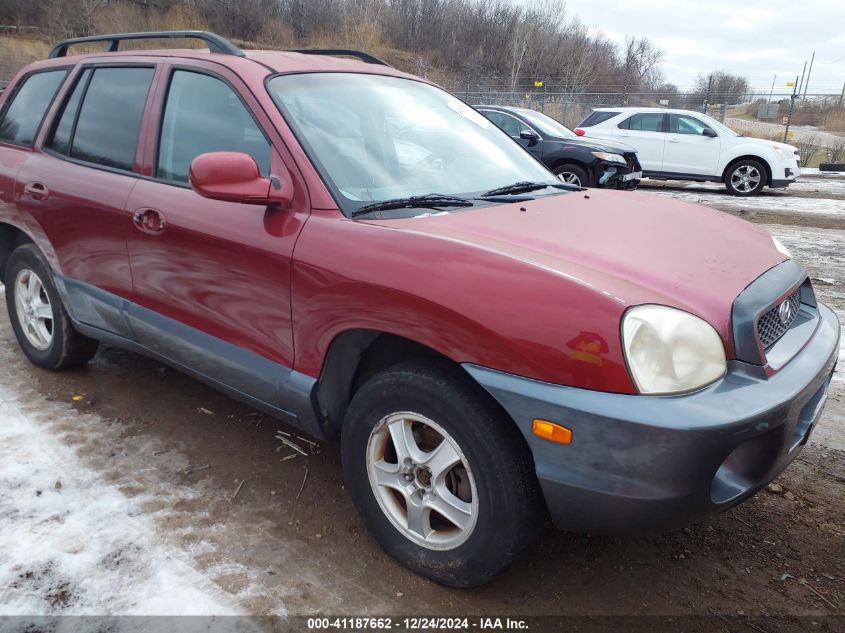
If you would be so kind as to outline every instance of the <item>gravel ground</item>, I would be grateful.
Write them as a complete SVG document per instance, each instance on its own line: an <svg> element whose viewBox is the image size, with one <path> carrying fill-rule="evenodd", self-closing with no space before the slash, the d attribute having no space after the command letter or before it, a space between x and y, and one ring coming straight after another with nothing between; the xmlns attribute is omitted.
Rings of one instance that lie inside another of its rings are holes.
<svg viewBox="0 0 845 633"><path fill-rule="evenodd" d="M415 576L389 559L366 533L344 489L337 447L329 444L312 456L283 459L293 453L273 437L283 426L178 373L142 357L105 346L88 368L57 374L40 371L26 363L15 342L4 310L0 310L0 614L295 614L704 615L771 615L766 631L794 630L792 616L845 616L845 362L840 363L825 413L803 455L777 480L778 485L724 514L670 534L632 538L562 534L548 528L539 543L505 574L487 587L466 591L445 589ZM783 192L738 202L716 186L645 182L642 191L699 201L766 225L809 269L820 297L845 320L845 181L817 175Z"/></svg>

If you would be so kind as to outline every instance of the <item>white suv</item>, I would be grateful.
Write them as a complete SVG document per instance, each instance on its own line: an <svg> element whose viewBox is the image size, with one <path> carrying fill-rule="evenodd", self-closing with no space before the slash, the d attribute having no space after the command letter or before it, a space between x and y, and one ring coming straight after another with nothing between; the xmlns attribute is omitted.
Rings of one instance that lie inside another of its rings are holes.
<svg viewBox="0 0 845 633"><path fill-rule="evenodd" d="M729 193L740 196L751 196L760 193L764 186L783 188L796 180L799 174L797 149L787 144L741 136L711 117L694 111L657 108L620 108L596 108L574 131L581 136L588 129L589 136L622 141L636 148L645 177L663 179L724 182Z"/></svg>

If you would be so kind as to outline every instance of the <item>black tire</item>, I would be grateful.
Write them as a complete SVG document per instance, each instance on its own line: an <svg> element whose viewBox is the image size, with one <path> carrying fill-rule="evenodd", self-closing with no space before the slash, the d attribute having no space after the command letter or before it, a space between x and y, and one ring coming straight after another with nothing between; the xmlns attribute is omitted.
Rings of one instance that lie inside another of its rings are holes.
<svg viewBox="0 0 845 633"><path fill-rule="evenodd" d="M565 164L557 166L553 171L554 174L563 180L562 175L569 174L577 179L581 187L591 187L595 186L592 177L585 169L578 165L572 164ZM569 184L576 184L565 180L563 181Z"/></svg>
<svg viewBox="0 0 845 633"><path fill-rule="evenodd" d="M98 341L82 335L74 329L62 303L61 298L53 281L51 268L35 245L29 244L18 247L13 251L7 263L4 280L7 310L12 327L22 351L35 366L56 371L84 365L94 356L98 347ZM47 297L52 311L51 339L46 349L39 349L26 336L15 303L18 274L27 270L35 273L43 286L43 290Z"/></svg>
<svg viewBox="0 0 845 633"><path fill-rule="evenodd" d="M768 181L768 174L763 164L755 160L749 159L744 159L731 164L725 172L724 182L728 191L731 195L748 197L758 195L766 185ZM758 179L752 188L748 188L748 183L743 182L742 177L744 170L753 177L755 173Z"/></svg>
<svg viewBox="0 0 845 633"><path fill-rule="evenodd" d="M354 396L345 418L341 441L342 463L349 491L365 524L387 553L417 573L449 586L470 587L484 584L507 567L535 538L545 522L546 516L530 450L516 426L481 389L460 370L445 363L414 361L394 366L368 380ZM368 474L368 446L372 432L381 421L396 412L412 412L435 421L448 433L463 453L474 481L478 502L475 524L463 541L450 549L436 550L414 542L394 525L376 496Z"/></svg>

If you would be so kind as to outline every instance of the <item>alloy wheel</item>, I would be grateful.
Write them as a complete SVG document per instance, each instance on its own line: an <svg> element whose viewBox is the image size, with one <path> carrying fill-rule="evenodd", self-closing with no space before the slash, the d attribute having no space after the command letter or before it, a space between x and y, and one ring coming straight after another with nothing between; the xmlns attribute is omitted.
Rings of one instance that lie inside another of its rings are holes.
<svg viewBox="0 0 845 633"><path fill-rule="evenodd" d="M580 187L582 186L580 179L575 173L565 171L558 174L558 178L564 183L574 185Z"/></svg>
<svg viewBox="0 0 845 633"><path fill-rule="evenodd" d="M731 183L735 190L744 193L749 193L757 188L761 180L761 175L759 170L755 167L751 165L743 165L734 170L731 176Z"/></svg>
<svg viewBox="0 0 845 633"><path fill-rule="evenodd" d="M28 342L39 351L43 351L49 348L53 339L53 312L50 300L42 281L36 273L29 269L25 268L18 272L13 290L17 315L20 326Z"/></svg>
<svg viewBox="0 0 845 633"><path fill-rule="evenodd" d="M466 457L457 443L440 425L425 416L409 412L396 412L384 417L373 429L367 445L367 471L372 490L382 510L397 530L410 540L426 548L436 550L449 550L458 547L470 537L477 522L479 511L478 497L474 478Z"/></svg>

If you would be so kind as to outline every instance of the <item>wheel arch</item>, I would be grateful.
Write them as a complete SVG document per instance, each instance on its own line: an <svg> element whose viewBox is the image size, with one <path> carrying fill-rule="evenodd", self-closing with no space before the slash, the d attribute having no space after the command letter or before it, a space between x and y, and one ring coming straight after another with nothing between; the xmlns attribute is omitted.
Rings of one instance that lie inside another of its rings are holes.
<svg viewBox="0 0 845 633"><path fill-rule="evenodd" d="M328 348L321 373L314 392L319 415L324 425L327 435L337 437L340 433L346 411L356 391L370 378L391 367L410 360L432 360L441 362L457 371L477 388L479 394L510 417L496 400L457 362L439 351L421 343L387 332L369 329L351 329L340 333L334 338Z"/></svg>
<svg viewBox="0 0 845 633"><path fill-rule="evenodd" d="M14 250L20 246L26 244L35 244L34 239L21 229L11 224L5 223L0 223L0 281L5 278L6 266L9 258Z"/></svg>
<svg viewBox="0 0 845 633"><path fill-rule="evenodd" d="M760 163L764 168L766 172L766 179L765 186L771 185L772 177L772 168L767 160L757 155L749 154L744 154L729 160L722 173L720 181L725 182L732 167L738 162L745 160L753 160Z"/></svg>
<svg viewBox="0 0 845 633"><path fill-rule="evenodd" d="M579 158L568 156L560 156L550 160L549 168L553 171L564 165L571 164L580 167L589 173L592 169L592 167Z"/></svg>

